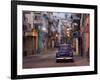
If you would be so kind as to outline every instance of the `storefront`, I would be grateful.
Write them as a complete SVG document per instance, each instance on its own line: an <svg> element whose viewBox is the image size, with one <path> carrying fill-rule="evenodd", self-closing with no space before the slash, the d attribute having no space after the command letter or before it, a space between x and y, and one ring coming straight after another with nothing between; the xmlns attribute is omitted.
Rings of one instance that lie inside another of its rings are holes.
<svg viewBox="0 0 100 80"><path fill-rule="evenodd" d="M37 47L38 43L38 34L36 30L34 29L30 32L25 32L25 36L24 34L23 39L24 37L23 42L23 53L24 51L23 55L26 56L36 54L36 53L38 46Z"/></svg>

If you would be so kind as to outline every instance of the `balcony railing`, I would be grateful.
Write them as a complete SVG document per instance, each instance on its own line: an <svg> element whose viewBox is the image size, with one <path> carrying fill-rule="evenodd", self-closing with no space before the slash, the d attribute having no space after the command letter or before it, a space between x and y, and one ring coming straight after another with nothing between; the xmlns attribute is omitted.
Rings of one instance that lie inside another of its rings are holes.
<svg viewBox="0 0 100 80"><path fill-rule="evenodd" d="M33 23L36 24L41 24L42 22L42 20L34 20Z"/></svg>

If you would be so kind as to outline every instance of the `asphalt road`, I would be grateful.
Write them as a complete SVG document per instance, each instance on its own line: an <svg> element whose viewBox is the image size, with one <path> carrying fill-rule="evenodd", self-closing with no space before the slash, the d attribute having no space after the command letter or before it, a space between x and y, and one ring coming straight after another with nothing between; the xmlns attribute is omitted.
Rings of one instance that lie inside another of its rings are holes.
<svg viewBox="0 0 100 80"><path fill-rule="evenodd" d="M23 68L40 68L53 67L63 67L67 66L65 67L70 66L84 66L89 65L89 63L87 59L79 56L75 56L74 59L74 61L72 62L66 62L56 63L56 54L57 50L55 49L51 49L45 52L44 53L31 55L32 56L23 57Z"/></svg>

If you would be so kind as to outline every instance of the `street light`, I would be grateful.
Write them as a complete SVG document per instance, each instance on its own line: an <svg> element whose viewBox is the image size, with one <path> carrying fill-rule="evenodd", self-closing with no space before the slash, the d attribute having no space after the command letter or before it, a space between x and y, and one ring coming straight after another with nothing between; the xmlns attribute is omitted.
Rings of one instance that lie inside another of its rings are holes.
<svg viewBox="0 0 100 80"><path fill-rule="evenodd" d="M58 37L58 34L56 34L56 37Z"/></svg>
<svg viewBox="0 0 100 80"><path fill-rule="evenodd" d="M42 27L42 31L47 32L47 31L46 27Z"/></svg>

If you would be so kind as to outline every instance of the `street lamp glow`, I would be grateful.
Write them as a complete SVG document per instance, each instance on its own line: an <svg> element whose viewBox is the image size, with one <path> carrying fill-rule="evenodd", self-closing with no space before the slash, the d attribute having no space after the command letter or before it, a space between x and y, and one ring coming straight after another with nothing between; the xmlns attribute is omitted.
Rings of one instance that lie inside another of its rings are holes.
<svg viewBox="0 0 100 80"><path fill-rule="evenodd" d="M67 28L68 31L71 29Z"/></svg>
<svg viewBox="0 0 100 80"><path fill-rule="evenodd" d="M45 32L47 32L47 29L44 27L41 29Z"/></svg>
<svg viewBox="0 0 100 80"><path fill-rule="evenodd" d="M66 33L68 34L71 33L67 31Z"/></svg>
<svg viewBox="0 0 100 80"><path fill-rule="evenodd" d="M73 24L76 26L78 26L78 24L76 23Z"/></svg>
<svg viewBox="0 0 100 80"><path fill-rule="evenodd" d="M56 34L56 37L58 37L58 34Z"/></svg>

